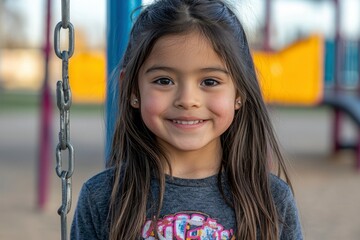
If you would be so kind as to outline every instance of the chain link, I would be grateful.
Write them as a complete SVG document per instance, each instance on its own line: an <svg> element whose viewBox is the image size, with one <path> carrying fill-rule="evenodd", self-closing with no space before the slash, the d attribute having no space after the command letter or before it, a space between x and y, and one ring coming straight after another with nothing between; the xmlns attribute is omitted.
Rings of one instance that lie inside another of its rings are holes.
<svg viewBox="0 0 360 240"><path fill-rule="evenodd" d="M62 28L68 28L68 24L70 23L70 7L69 0L62 0L61 10L62 12Z"/></svg>
<svg viewBox="0 0 360 240"><path fill-rule="evenodd" d="M70 142L70 109L72 101L71 91L69 81L68 69L69 61L74 52L74 28L70 21L70 7L69 0L62 0L61 11L62 9L62 20L56 26L54 32L54 49L56 54L62 61L62 80L58 80L56 88L57 104L60 114L60 120L59 143L56 148L56 172L62 183L62 204L58 210L58 213L61 217L61 240L68 240L67 229L67 215L71 209L72 195L72 184L71 179L74 169L74 149ZM68 29L68 49L62 51L60 48L60 35L61 29ZM61 152L67 150L68 152L68 157L67 168L63 170L63 161Z"/></svg>
<svg viewBox="0 0 360 240"><path fill-rule="evenodd" d="M60 41L61 29L68 29L68 48L67 52L69 56L69 58L73 55L74 49L74 29L73 25L69 22L67 28L63 28L63 24L61 20L56 26L55 28L54 35L54 49L57 56L61 59L63 58L61 49L60 48Z"/></svg>

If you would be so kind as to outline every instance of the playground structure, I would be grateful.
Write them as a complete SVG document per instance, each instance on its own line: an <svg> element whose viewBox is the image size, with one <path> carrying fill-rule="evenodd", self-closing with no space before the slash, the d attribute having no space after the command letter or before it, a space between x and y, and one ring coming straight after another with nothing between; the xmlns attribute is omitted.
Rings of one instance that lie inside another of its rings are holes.
<svg viewBox="0 0 360 240"><path fill-rule="evenodd" d="M333 143L333 151L337 152L342 149L353 149L356 153L356 169L360 171L360 129L358 139L355 143L341 143L341 130L342 120L344 116L350 117L359 128L360 124L360 102L359 97L360 89L359 56L360 44L347 41L341 36L340 25L340 0L326 0L333 2L335 11L335 30L336 34L334 40L325 39L319 35L315 35L299 40L282 50L275 52L270 49L271 1L266 0L265 34L262 51L254 51L253 54L264 96L268 104L277 105L317 107L325 105L334 110ZM110 150L111 135L116 115L110 113L116 112L117 82L112 77L124 51L127 43L127 38L118 38L118 36L127 36L131 26L131 18L136 17L136 13L132 15L132 11L142 4L140 0L120 2L108 0L107 5L108 12L107 23L108 27L107 38L107 55L99 53L80 52L74 55L69 66L69 74L72 78L73 95L74 101L83 102L105 102L107 127L106 136L106 155ZM113 45L115 39L120 42Z"/></svg>
<svg viewBox="0 0 360 240"><path fill-rule="evenodd" d="M345 148L356 150L356 168L360 170L360 162L359 143L345 144L341 143L341 134L342 116L347 114L359 127L360 119L360 109L358 99L360 85L359 80L359 47L358 43L347 41L340 35L340 5L338 0L326 0L333 2L335 11L335 26L336 34L335 39L324 39L321 35L310 36L304 39L300 39L284 49L277 52L271 51L269 41L270 37L271 11L271 0L266 0L266 14L265 37L262 51L253 51L254 60L259 73L259 77L265 99L269 104L276 105L301 106L319 106L326 105L334 109L333 146L335 152ZM126 39L121 38L119 44L112 44L117 35L125 36L130 28L130 9L134 9L142 3L138 1L128 1L124 3L116 3L108 0L108 40L107 59L102 55L98 53L91 54L84 52L75 55L70 66L70 75L73 76L74 100L81 102L101 102L106 101L106 109L114 110L117 106L113 104L117 94L114 90L117 85L110 77L119 61L126 45ZM109 152L112 128L114 121L114 116L107 115L107 125L106 152ZM123 26L115 25L118 20L111 20L112 16L122 16ZM107 61L107 74L105 74L105 61ZM106 84L105 75L109 77Z"/></svg>
<svg viewBox="0 0 360 240"><path fill-rule="evenodd" d="M360 46L354 47L358 53L354 58L357 62L355 69L357 73L357 79L350 92L346 87L347 82L344 78L344 67L347 68L346 60L345 42L340 33L340 21L339 0L333 0L336 11L336 36L333 45L329 44L317 36L300 41L280 52L271 52L269 45L269 32L271 0L266 0L267 11L264 46L264 52L254 52L254 57L266 100L269 104L299 106L316 106L325 105L331 107L334 111L333 144L334 152L347 148L354 149L356 153L356 169L360 171L360 101L359 58ZM107 22L108 26L107 41L108 45L107 54L107 75L109 80L126 47L126 38L119 39L118 36L126 36L130 30L131 22L129 17L133 9L141 5L141 1L124 1L108 0L108 17ZM51 101L48 83L45 76L41 105L43 110L41 140L39 184L39 199L38 203L41 209L46 202L49 159L49 135L50 129L49 122L51 117L50 110ZM86 58L82 55L75 56L69 68L72 86L74 81L74 99L82 95L76 86L84 86L82 81L95 78L96 73L86 78L81 72L97 69L85 66L86 61L97 66L101 66L102 72L105 66L103 57L90 56ZM106 121L107 125L106 154L110 151L111 134L115 120L115 115L110 113L117 112L116 105L117 92L113 89L117 89L116 82L108 81L106 86L105 82L96 86L100 88L106 88ZM346 144L341 142L341 119L345 114L357 124L358 138L356 143ZM46 45L44 49L46 64L48 61L50 44L47 36ZM301 69L291 67L299 61L303 64ZM121 40L120 44L113 44L115 38ZM98 101L103 101L104 92L100 91L103 96L99 96ZM334 51L332 55L329 50L332 45ZM124 23L119 27L118 22ZM48 70L45 66L46 76ZM48 15L48 23L51 17ZM333 68L330 64L335 63ZM304 67L305 62L308 67ZM294 76L290 80L289 76Z"/></svg>
<svg viewBox="0 0 360 240"><path fill-rule="evenodd" d="M335 39L332 41L324 42L324 47L314 45L308 56L301 55L302 51L300 49L297 54L290 56L295 50L284 53L289 57L281 61L273 60L269 56L270 65L281 66L292 68L290 62L296 63L303 66L298 71L294 71L292 77L288 75L282 74L286 79L279 77L278 71L269 71L259 68L261 74L269 78L274 87L268 94L264 88L265 98L269 96L268 100L275 100L275 103L289 105L308 105L316 106L323 105L328 106L333 109L334 116L333 125L333 152L336 153L343 149L351 149L355 151L355 169L360 172L360 41L354 42L346 41L341 33L341 0L327 0L333 3L335 11ZM357 139L350 143L342 141L342 124L344 116L348 117L357 125ZM266 14L264 46L263 49L267 55L270 50L270 44L271 4L272 0L266 0ZM298 81L293 81L292 78L298 79L297 74L306 77L298 80L304 85L300 86ZM283 96L284 92L291 96L291 93L295 94L295 98L290 99ZM319 67L309 69L309 61ZM302 71L310 71L308 76L303 75ZM325 61L319 65L319 61L323 56ZM281 52L280 52L274 56L281 59ZM294 92L294 86L299 86L298 90ZM317 72L319 71L324 72L323 77ZM298 94L299 90L304 94ZM322 84L324 88L319 88Z"/></svg>

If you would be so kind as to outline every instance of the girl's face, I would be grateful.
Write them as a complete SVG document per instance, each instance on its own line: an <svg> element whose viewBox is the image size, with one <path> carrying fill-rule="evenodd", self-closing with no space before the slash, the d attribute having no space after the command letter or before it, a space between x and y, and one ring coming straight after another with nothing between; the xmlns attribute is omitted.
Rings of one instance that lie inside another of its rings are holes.
<svg viewBox="0 0 360 240"><path fill-rule="evenodd" d="M224 62L215 52L210 42L203 36L195 31L185 35L170 35L160 38L155 44L149 56L140 69L138 79L140 96L132 95L132 100L139 98L139 102L132 102L134 108L140 108L142 118L147 127L156 135L159 143L171 153L190 151L221 151L220 137L232 123L236 109L240 108L235 87Z"/></svg>

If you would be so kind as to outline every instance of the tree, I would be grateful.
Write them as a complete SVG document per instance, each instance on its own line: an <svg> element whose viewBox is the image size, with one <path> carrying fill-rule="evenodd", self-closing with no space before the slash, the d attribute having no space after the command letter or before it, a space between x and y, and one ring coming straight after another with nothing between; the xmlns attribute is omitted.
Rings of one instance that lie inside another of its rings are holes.
<svg viewBox="0 0 360 240"><path fill-rule="evenodd" d="M15 48L26 47L27 45L25 30L25 19L22 11L18 6L19 1L13 0L0 0L0 22L1 20L0 29L0 48Z"/></svg>

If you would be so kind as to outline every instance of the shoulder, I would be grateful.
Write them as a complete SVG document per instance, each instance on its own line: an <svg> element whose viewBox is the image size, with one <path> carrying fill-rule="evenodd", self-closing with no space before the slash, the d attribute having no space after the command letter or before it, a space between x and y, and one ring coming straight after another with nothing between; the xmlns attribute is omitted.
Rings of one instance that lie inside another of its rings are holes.
<svg viewBox="0 0 360 240"><path fill-rule="evenodd" d="M282 203L292 199L293 197L292 191L289 185L284 181L278 177L272 174L270 174L270 187L272 195L274 199L275 204L278 205Z"/></svg>
<svg viewBox="0 0 360 240"><path fill-rule="evenodd" d="M78 207L81 207L81 205L85 205L89 208L93 208L95 207L101 212L106 211L108 207L112 190L114 173L114 169L110 168L112 169L107 169L95 175L89 179L83 184L78 201Z"/></svg>
<svg viewBox="0 0 360 240"><path fill-rule="evenodd" d="M294 214L294 218L297 213L296 205L292 190L288 184L277 176L271 174L270 177L270 187L275 206L276 206L278 213L280 217L284 218L288 217L289 214Z"/></svg>
<svg viewBox="0 0 360 240"><path fill-rule="evenodd" d="M280 219L281 224L280 225L280 239L283 240L294 240L294 239L298 240L303 239L302 233L302 229L301 225L298 211L294 197L291 189L289 185L281 179L274 175L270 175L270 186L275 205L277 209Z"/></svg>
<svg viewBox="0 0 360 240"><path fill-rule="evenodd" d="M73 220L71 231L71 239L107 239L108 214L110 198L112 190L114 173L114 169L107 169L92 177L84 183L79 196Z"/></svg>
<svg viewBox="0 0 360 240"><path fill-rule="evenodd" d="M107 192L112 190L113 181L114 177L114 170L113 168L109 168L95 175L89 179L85 182L83 187L93 194L103 192Z"/></svg>
<svg viewBox="0 0 360 240"><path fill-rule="evenodd" d="M113 185L114 174L114 170L113 168L109 168L95 175L89 179L84 183L80 193L79 200L84 198L88 201L92 203L95 203L100 209L104 209L105 210L109 203Z"/></svg>

